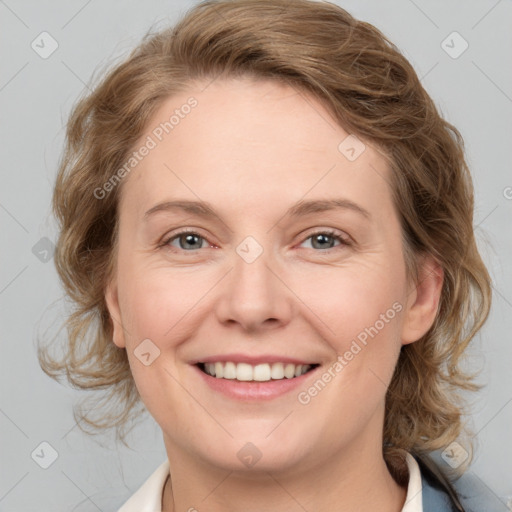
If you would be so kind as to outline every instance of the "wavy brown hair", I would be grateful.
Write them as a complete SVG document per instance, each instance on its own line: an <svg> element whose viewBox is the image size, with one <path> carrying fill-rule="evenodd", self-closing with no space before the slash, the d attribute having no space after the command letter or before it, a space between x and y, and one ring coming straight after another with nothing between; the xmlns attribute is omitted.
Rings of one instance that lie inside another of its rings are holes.
<svg viewBox="0 0 512 512"><path fill-rule="evenodd" d="M358 20L334 4L304 0L226 0L204 2L190 10L176 26L148 35L123 63L117 65L73 108L67 127L67 143L55 186L53 208L61 228L54 262L74 309L66 320L67 333L66 348L62 358L53 358L45 347L38 350L42 369L54 378L63 373L74 387L107 391L103 408L77 414L81 429L91 432L115 427L118 439L124 440L125 428L140 401L125 351L116 347L112 340L112 325L105 301L105 288L113 270L118 213L117 208L122 183L99 200L94 193L123 166L147 126L147 121L164 100L200 80L206 83L220 77L252 77L279 81L319 100L345 130L376 146L390 162L393 198L401 220L404 252L408 274L416 279L418 255L431 254L444 270L444 281L437 316L432 328L418 341L403 347L387 394L384 433L384 452L391 457L394 448L401 448L420 454L446 446L462 433L465 408L460 391L477 389L473 376L462 370L464 351L489 314L491 294L490 278L477 249L473 228L473 188L460 133L440 115L409 62L389 40L372 25Z"/></svg>

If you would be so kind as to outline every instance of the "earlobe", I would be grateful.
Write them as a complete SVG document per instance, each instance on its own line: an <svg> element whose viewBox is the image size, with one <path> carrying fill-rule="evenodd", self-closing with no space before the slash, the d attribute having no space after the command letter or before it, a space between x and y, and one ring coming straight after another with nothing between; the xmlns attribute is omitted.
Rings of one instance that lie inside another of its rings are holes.
<svg viewBox="0 0 512 512"><path fill-rule="evenodd" d="M418 278L413 289L409 292L402 330L402 344L408 344L416 341L426 334L433 324L436 318L443 285L444 273L440 264L431 256L426 256L421 259L418 271Z"/></svg>
<svg viewBox="0 0 512 512"><path fill-rule="evenodd" d="M118 291L117 284L112 280L107 286L105 292L105 299L112 323L113 335L112 335L114 344L120 348L126 348L126 346L122 324L118 296Z"/></svg>

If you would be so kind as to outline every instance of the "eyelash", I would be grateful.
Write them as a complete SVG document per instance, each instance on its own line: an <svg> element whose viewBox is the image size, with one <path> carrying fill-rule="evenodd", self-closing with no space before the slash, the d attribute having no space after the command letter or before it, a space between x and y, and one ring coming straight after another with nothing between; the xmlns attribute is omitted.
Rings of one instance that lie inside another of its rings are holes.
<svg viewBox="0 0 512 512"><path fill-rule="evenodd" d="M319 235L326 235L340 242L339 245L325 249L320 249L314 252L320 252L324 253L332 251L341 246L350 246L351 242L332 229L325 229L310 234L300 243L303 243L307 240ZM200 249L194 249L189 251L173 247L169 244L174 240L180 237L180 236L189 234L196 235L203 240L207 241L208 240L195 231L187 229L182 229L184 230L172 234L172 236L165 238L158 246L158 248L169 247L174 251L189 252L196 251Z"/></svg>

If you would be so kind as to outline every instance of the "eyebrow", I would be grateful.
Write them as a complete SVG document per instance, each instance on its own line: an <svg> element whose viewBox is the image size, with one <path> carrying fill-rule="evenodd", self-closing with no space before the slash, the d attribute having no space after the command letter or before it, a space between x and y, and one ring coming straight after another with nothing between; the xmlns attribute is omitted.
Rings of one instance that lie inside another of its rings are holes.
<svg viewBox="0 0 512 512"><path fill-rule="evenodd" d="M300 201L288 209L283 216L298 217L314 213L340 209L353 211L359 214L369 221L372 218L370 212L352 201L342 198L335 199ZM180 200L161 202L150 209L144 214L144 219L146 220L156 213L170 211L178 209L194 215L206 218L215 217L220 217L209 203L202 201Z"/></svg>

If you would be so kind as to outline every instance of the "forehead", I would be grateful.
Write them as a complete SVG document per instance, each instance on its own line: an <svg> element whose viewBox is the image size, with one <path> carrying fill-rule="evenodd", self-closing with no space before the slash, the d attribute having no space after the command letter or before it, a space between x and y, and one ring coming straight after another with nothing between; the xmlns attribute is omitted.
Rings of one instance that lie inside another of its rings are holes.
<svg viewBox="0 0 512 512"><path fill-rule="evenodd" d="M245 79L223 79L208 83L194 83L188 90L166 99L152 116L136 148L150 141L151 148L141 160L123 185L123 197L128 196L144 207L157 198L176 193L195 199L217 198L225 205L244 200L248 206L251 201L296 201L307 194L318 196L349 193L370 204L380 198L390 200L389 171L386 159L373 147L360 141L337 124L327 109L315 98L287 85L272 81Z"/></svg>

